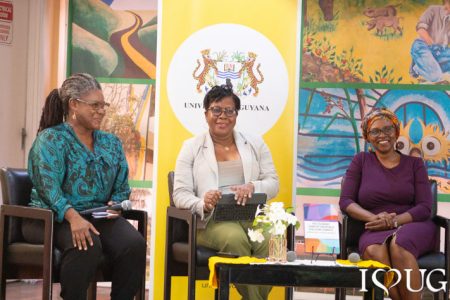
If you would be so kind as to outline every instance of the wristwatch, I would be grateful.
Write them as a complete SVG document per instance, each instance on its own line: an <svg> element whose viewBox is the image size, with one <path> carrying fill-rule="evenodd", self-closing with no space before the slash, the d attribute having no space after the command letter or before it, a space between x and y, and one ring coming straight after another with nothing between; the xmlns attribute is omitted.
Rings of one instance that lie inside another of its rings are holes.
<svg viewBox="0 0 450 300"><path fill-rule="evenodd" d="M396 219L394 219L394 225L393 223L394 227L394 228L398 228L398 223Z"/></svg>

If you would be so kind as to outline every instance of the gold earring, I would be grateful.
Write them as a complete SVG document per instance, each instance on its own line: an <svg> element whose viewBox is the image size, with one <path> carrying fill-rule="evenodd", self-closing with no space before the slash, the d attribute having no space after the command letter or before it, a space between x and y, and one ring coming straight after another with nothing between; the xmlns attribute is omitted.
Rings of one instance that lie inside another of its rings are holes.
<svg viewBox="0 0 450 300"><path fill-rule="evenodd" d="M75 113L73 113L72 118L74 120L78 119L77 118Z"/></svg>

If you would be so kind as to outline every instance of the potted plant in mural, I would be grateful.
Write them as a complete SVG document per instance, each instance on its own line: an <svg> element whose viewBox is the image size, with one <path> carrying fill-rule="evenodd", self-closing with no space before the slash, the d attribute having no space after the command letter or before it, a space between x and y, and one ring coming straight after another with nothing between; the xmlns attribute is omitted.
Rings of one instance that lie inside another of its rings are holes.
<svg viewBox="0 0 450 300"><path fill-rule="evenodd" d="M392 84L397 84L401 82L403 78L402 76L395 78L394 74L394 69L392 69L388 70L385 64L381 69L380 71L376 70L374 76L369 76L370 83Z"/></svg>
<svg viewBox="0 0 450 300"><path fill-rule="evenodd" d="M325 36L320 39L317 36L317 31L306 29L305 31L303 45L302 75L302 79L306 81L333 82L362 82L363 73L362 70L363 66L362 59L355 57L353 47L348 50L344 50L340 53L336 53L336 46L331 44L330 40Z"/></svg>
<svg viewBox="0 0 450 300"><path fill-rule="evenodd" d="M304 37L303 46L302 79L306 81L331 82L364 82L363 62L361 58L356 58L354 52L354 48L337 53L335 45L332 45L331 41L325 36L320 39L317 38L317 32L306 30ZM369 75L369 79L370 83L390 84L397 84L404 80L402 76L395 77L394 68L388 69L385 64L380 70L375 70L373 75Z"/></svg>

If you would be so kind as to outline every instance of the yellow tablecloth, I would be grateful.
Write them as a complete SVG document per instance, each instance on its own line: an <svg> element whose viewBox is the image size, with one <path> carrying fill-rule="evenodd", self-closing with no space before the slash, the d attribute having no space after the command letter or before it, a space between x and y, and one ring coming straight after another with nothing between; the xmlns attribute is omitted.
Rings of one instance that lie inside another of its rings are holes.
<svg viewBox="0 0 450 300"><path fill-rule="evenodd" d="M215 270L215 266L217 263L238 264L262 263L266 262L266 260L264 259L254 257L244 256L236 258L230 258L215 256L209 258L208 264L210 272L209 279L209 287L211 287L215 289L218 287L217 282L217 278Z"/></svg>

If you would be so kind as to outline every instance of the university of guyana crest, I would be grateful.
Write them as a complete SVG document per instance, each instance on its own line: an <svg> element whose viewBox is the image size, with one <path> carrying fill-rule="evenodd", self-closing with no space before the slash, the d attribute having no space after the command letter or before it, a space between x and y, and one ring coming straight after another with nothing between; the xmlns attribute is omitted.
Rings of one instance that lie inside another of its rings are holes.
<svg viewBox="0 0 450 300"><path fill-rule="evenodd" d="M192 74L193 78L197 81L196 88L198 93L207 92L212 86L224 84L229 81L231 81L235 93L240 96L252 96L257 97L260 91L259 85L264 82L264 76L261 70L261 63L257 62L257 54L253 52L249 52L245 53L237 51L231 53L224 50L221 51L211 52L211 49L205 49L201 51L201 58L197 60L197 65Z"/></svg>
<svg viewBox="0 0 450 300"><path fill-rule="evenodd" d="M231 83L234 93L239 96L241 103L239 114L236 125L237 130L250 133L254 135L263 135L276 123L284 110L288 97L289 78L285 63L281 54L275 46L266 36L251 28L238 24L215 24L201 29L188 36L178 47L173 55L169 65L166 78L167 82L166 86L167 96L173 111L182 125L192 133L196 134L208 130L203 103L205 95L213 86ZM256 123L255 120L264 120Z"/></svg>

